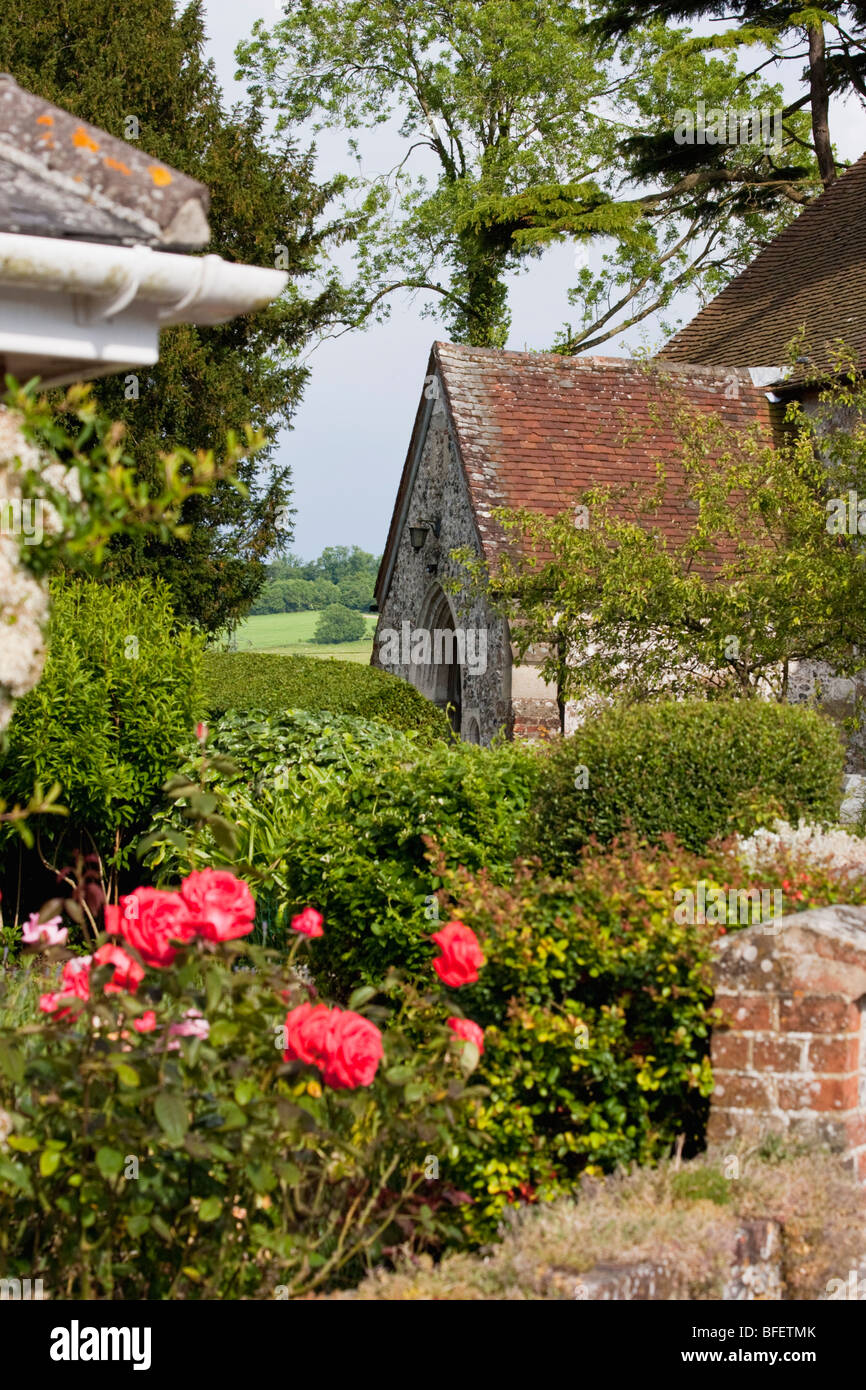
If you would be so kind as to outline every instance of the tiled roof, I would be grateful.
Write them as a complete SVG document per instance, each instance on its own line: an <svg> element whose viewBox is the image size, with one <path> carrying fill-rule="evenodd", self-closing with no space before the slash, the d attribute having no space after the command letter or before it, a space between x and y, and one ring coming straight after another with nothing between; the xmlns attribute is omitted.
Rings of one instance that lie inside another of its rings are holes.
<svg viewBox="0 0 866 1390"><path fill-rule="evenodd" d="M671 361L769 367L786 364L788 344L805 327L809 375L822 372L831 364L830 346L842 340L856 352L859 363L866 363L866 154L824 192L805 207L795 220L780 234L685 327L664 348L659 357Z"/></svg>
<svg viewBox="0 0 866 1390"><path fill-rule="evenodd" d="M10 76L0 73L0 232L190 249L205 246L210 236L207 218L209 195L206 186L157 160L138 147L116 138L18 86Z"/></svg>
<svg viewBox="0 0 866 1390"><path fill-rule="evenodd" d="M528 508L552 515L572 506L581 492L591 487L655 481L657 462L667 465L672 486L653 523L673 539L680 538L693 516L675 490L679 445L672 429L652 416L670 411L669 382L681 402L710 414L721 414L733 428L763 423L769 428L769 407L764 393L753 386L747 374L702 367L659 369L628 359L504 352L436 343L434 352L442 373L481 539L487 550L501 544L500 529L490 516L495 507Z"/></svg>
<svg viewBox="0 0 866 1390"><path fill-rule="evenodd" d="M467 347L436 342L427 372L439 368L482 547L489 559L505 544L502 530L491 514L497 508L525 508L553 515L574 505L580 494L591 487L656 481L656 463L665 463L669 480L663 505L652 520L671 539L682 538L695 518L678 484L680 445L669 423L673 400L723 419L735 429L759 425L772 435L771 410L763 390L755 388L748 373L700 366L646 365L632 359L559 356ZM407 506L412 460L418 447L422 413L420 407L380 572L380 587L388 578L391 560Z"/></svg>

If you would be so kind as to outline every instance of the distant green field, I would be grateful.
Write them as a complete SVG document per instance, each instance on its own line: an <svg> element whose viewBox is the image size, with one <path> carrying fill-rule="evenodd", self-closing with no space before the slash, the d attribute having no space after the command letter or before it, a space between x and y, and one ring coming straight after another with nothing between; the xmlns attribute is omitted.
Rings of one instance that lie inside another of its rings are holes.
<svg viewBox="0 0 866 1390"><path fill-rule="evenodd" d="M375 615L367 614L368 638L354 642L329 645L312 643L312 638L320 613L315 611L256 615L248 618L239 625L236 634L237 650L285 652L325 658L331 657L368 663L372 653L372 642L377 620Z"/></svg>

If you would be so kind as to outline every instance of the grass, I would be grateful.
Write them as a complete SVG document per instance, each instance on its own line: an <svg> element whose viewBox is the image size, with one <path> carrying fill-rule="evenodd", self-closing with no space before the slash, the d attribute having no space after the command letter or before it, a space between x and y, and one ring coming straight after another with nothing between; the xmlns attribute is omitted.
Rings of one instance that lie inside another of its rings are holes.
<svg viewBox="0 0 866 1390"><path fill-rule="evenodd" d="M314 643L312 639L321 610L303 612L254 615L239 624L236 634L237 650L288 653L324 658L335 657L345 660L369 663L372 653L374 634L377 620L376 615L364 614L369 635L364 639L353 642L326 645Z"/></svg>

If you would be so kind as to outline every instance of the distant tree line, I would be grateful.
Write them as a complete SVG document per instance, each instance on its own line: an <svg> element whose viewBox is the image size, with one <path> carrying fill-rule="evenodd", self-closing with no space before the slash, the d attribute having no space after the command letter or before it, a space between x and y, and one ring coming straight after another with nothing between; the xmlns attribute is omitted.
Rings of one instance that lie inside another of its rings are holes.
<svg viewBox="0 0 866 1390"><path fill-rule="evenodd" d="M374 585L380 559L356 546L325 547L318 559L306 563L294 554L281 558L267 566L268 575L265 585L249 611L253 614L320 610L335 604L360 612L369 611L374 599Z"/></svg>

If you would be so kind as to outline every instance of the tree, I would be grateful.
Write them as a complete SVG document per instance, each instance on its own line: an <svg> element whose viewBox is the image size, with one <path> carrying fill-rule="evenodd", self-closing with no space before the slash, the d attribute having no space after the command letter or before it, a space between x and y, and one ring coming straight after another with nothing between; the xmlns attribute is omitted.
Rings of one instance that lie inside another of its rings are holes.
<svg viewBox="0 0 866 1390"><path fill-rule="evenodd" d="M200 0L177 10L172 0L42 0L36 12L14 3L0 13L0 65L22 85L123 139L130 133L129 116L138 122L138 144L156 157L207 183L211 193L212 250L231 260L273 265L278 256L292 278L287 295L261 312L214 328L174 327L163 333L159 363L130 379L112 378L96 384L96 397L107 414L124 422L140 475L145 481L159 473L158 454L174 447L223 450L226 431L249 423L273 433L291 420L307 374L296 353L342 300L337 278L330 272L312 295L298 285L315 274L325 249L353 233L350 219L323 221L328 204L344 183L339 179L320 187L313 180L311 154L298 154L290 138L266 139L262 107L253 101L225 111L213 66L202 57L205 34ZM225 479L208 496L188 501L182 521L191 529L187 542L117 538L104 571L107 578L157 573L169 583L178 616L215 630L244 612L264 579L263 558L290 537L290 469L275 460L272 447L238 467L239 488Z"/></svg>
<svg viewBox="0 0 866 1390"><path fill-rule="evenodd" d="M686 506L694 516L693 528L674 543L653 523L671 478L661 465L658 486L592 490L576 501L588 507L589 526L575 526L573 510L551 517L525 511L499 514L515 544L491 575L478 560L466 559L475 581L485 587L494 606L508 617L519 657L535 643L547 647L542 675L557 686L562 700L594 697L645 700L667 695L769 695L787 700L793 662L827 662L836 675L852 674L862 667L866 632L866 548L851 538L866 532L866 389L850 366L842 380L822 393L820 410L812 417L798 404L788 406L784 437L775 448L760 432L737 434L719 418L692 411L673 394L661 409L680 446Z"/></svg>
<svg viewBox="0 0 866 1390"><path fill-rule="evenodd" d="M836 179L837 167L830 134L829 109L831 96L853 93L866 100L866 4L834 0L815 8L791 0L651 0L607 0L595 25L600 38L621 37L641 28L649 16L664 20L710 18L736 21L733 26L711 36L693 39L692 52L760 46L771 54L771 58L759 57L759 68L787 63L805 63L803 74L807 91L785 107L784 116L790 118L798 111L809 109L811 140L824 188ZM664 147L656 140L650 159L664 158ZM634 146L647 143L645 137L636 136ZM708 154L706 147L696 147L695 154Z"/></svg>
<svg viewBox="0 0 866 1390"><path fill-rule="evenodd" d="M588 350L668 304L675 292L695 283L712 291L753 256L809 196L814 163L804 154L796 115L792 113L779 154L745 144L726 150L713 179L692 180L658 165L648 192L637 184L638 161L624 138L640 130L672 131L678 108L692 107L699 92L713 105L778 106L780 90L738 71L735 55L695 50L684 33L653 22L618 46L589 29L586 6L571 0L319 0L287 0L283 17L269 34L261 22L237 56L256 93L267 92L287 123L312 117L352 135L397 116L406 151L390 175L366 182L368 224L359 243L367 294L351 323L387 310L388 298L398 288L426 293L428 312L442 311L456 341L503 347L508 334L507 276L528 266L550 242L608 237L615 246L600 275L581 269L573 299L582 309L581 328L565 327L559 349L569 352Z"/></svg>
<svg viewBox="0 0 866 1390"><path fill-rule="evenodd" d="M366 625L363 615L339 603L334 603L325 608L319 618L312 641L319 644L334 644L362 640L366 635Z"/></svg>
<svg viewBox="0 0 866 1390"><path fill-rule="evenodd" d="M363 574L349 575L342 580L339 585L340 602L350 608L362 611L369 611L374 599L374 574Z"/></svg>

